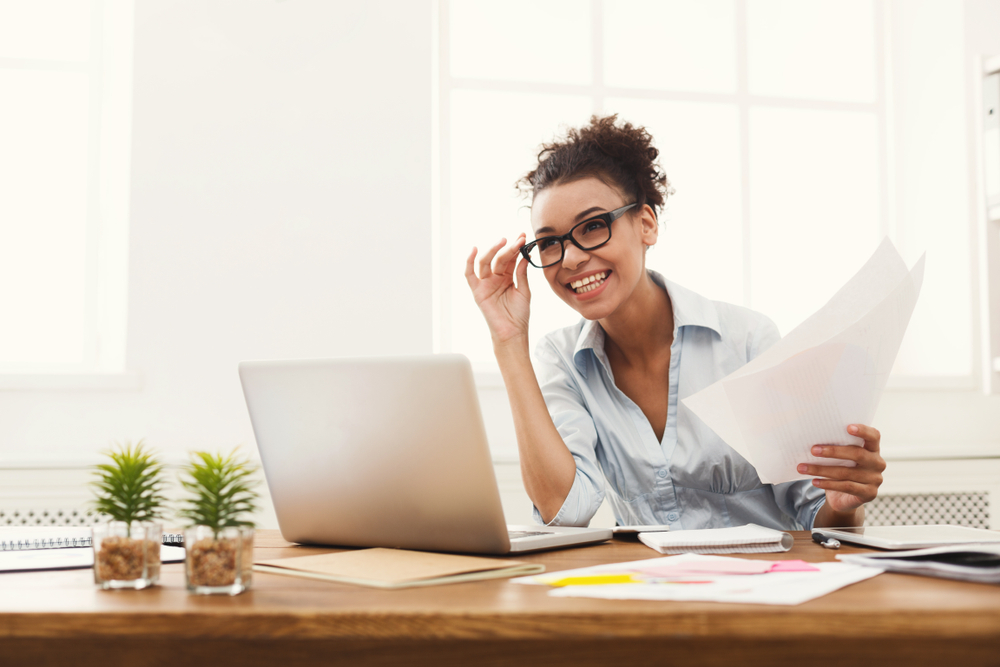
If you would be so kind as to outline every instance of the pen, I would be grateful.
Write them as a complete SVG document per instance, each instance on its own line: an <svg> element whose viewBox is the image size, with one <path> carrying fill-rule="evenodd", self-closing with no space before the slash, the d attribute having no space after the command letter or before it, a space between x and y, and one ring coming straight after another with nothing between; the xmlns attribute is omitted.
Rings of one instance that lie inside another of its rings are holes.
<svg viewBox="0 0 1000 667"><path fill-rule="evenodd" d="M830 537L829 538L818 532L812 532L812 539L823 547L830 549L840 549L841 544L837 539Z"/></svg>

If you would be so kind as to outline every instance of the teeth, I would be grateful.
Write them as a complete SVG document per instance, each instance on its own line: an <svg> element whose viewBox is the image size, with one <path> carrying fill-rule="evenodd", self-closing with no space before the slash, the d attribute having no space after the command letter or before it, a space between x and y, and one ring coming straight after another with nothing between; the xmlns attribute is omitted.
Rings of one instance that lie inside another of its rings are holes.
<svg viewBox="0 0 1000 667"><path fill-rule="evenodd" d="M606 278L606 272L601 272L570 283L570 287L580 294L588 292L600 286Z"/></svg>

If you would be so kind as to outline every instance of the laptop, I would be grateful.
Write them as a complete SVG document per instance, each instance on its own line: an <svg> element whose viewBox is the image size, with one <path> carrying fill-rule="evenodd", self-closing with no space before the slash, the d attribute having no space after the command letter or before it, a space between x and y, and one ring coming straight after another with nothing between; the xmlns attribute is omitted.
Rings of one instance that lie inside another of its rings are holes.
<svg viewBox="0 0 1000 667"><path fill-rule="evenodd" d="M239 374L282 537L293 543L361 547L392 547L418 550L486 554L516 553L606 541L612 537L612 529L506 525L469 360L460 354L384 358L265 361L240 362Z"/></svg>

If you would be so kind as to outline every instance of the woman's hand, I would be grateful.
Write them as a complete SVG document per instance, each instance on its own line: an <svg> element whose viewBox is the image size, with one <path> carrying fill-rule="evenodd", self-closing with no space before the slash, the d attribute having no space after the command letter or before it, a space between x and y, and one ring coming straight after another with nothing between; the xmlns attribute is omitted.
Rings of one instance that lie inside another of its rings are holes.
<svg viewBox="0 0 1000 667"><path fill-rule="evenodd" d="M826 492L826 510L839 514L852 514L866 503L874 499L883 480L881 473L886 469L886 463L879 453L880 443L880 432L872 427L861 425L850 425L847 430L852 435L856 435L864 440L863 446L845 445L816 445L812 447L813 456L852 461L857 465L853 467L800 464L797 469L801 473L814 475L813 484Z"/></svg>
<svg viewBox="0 0 1000 667"><path fill-rule="evenodd" d="M520 248L526 243L525 234L521 234L512 245L505 247L507 239L502 239L485 253L479 261L478 277L475 268L477 249L473 248L467 260L465 275L476 302L487 321L495 346L520 338L527 342L530 298L527 276L528 263L522 258L518 261ZM517 283L515 287L515 272Z"/></svg>

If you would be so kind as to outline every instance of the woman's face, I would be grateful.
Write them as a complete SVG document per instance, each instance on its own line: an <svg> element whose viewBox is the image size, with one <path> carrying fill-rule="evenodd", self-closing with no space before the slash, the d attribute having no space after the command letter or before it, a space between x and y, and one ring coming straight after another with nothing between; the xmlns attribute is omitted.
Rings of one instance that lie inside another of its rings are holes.
<svg viewBox="0 0 1000 667"><path fill-rule="evenodd" d="M565 302L590 321L604 319L616 311L632 294L645 272L644 262L645 248L656 242L658 228L650 207L630 210L611 224L611 240L600 248L584 251L567 241L562 262L542 270L552 290ZM597 178L588 177L582 179L546 188L535 196L531 211L531 220L535 237L567 234L573 226L582 221L632 203L623 199L623 194Z"/></svg>

